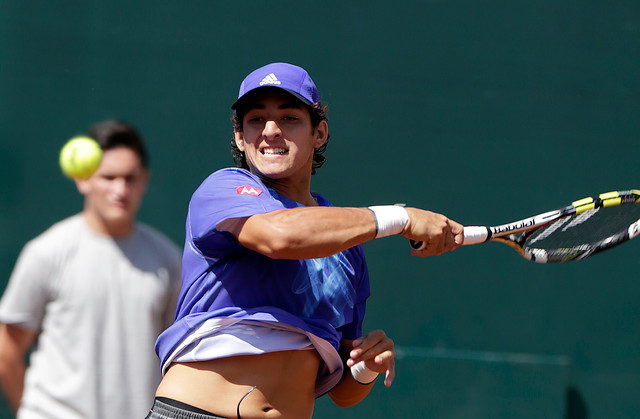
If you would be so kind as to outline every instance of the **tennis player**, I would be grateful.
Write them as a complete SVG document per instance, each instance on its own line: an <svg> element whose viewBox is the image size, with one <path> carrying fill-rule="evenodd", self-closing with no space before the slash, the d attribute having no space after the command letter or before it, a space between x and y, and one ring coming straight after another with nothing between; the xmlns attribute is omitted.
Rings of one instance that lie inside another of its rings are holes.
<svg viewBox="0 0 640 419"><path fill-rule="evenodd" d="M164 375L148 418L312 418L314 399L328 393L337 406L346 407L360 402L369 392L381 372L386 386L391 385L394 377L394 343L381 330L362 333L366 301L370 294L369 278L361 243L396 233L425 244L411 253L418 256L437 254L456 248L462 242L462 226L438 214L413 208L382 206L366 208L332 207L328 200L310 189L311 176L322 164L329 135L326 115L315 84L303 68L284 63L273 63L253 71L241 83L238 100L231 106L235 110L233 148L237 168L222 169L209 176L194 193L188 207L181 293L175 323L159 336L156 346Z"/></svg>

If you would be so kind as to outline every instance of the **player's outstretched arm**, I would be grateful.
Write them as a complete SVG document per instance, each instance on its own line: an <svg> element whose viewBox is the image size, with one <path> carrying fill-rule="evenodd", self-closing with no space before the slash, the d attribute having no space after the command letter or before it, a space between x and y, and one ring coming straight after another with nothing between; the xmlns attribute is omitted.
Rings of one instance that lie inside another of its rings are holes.
<svg viewBox="0 0 640 419"><path fill-rule="evenodd" d="M272 258L287 259L301 259L326 257L380 236L379 226L387 225L368 208L338 207L302 207L274 211L245 218L228 219L218 224L217 228L233 233L241 244L246 247ZM414 208L406 208L406 218L395 233L425 243L422 247L411 252L417 256L437 255L453 249L462 243L462 226L442 215Z"/></svg>

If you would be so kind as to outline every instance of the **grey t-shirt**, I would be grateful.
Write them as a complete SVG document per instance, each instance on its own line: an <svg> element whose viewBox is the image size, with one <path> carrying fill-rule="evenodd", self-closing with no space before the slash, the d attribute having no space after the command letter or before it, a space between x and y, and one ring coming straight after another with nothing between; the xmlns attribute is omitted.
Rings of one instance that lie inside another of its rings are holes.
<svg viewBox="0 0 640 419"><path fill-rule="evenodd" d="M75 215L56 224L26 245L20 255L0 304L0 321L38 332L37 345L31 354L18 419L50 418L77 419L141 418L145 416L151 405L160 377L159 361L154 351L154 344L157 337L173 320L180 283L180 249L160 233L148 226L139 223L131 235L118 239L98 234L89 229L81 215Z"/></svg>

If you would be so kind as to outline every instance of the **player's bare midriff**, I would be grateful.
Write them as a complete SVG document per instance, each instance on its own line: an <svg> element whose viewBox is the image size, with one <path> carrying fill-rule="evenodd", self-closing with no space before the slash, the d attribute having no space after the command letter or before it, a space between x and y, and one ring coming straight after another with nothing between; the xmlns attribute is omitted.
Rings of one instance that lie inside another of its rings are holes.
<svg viewBox="0 0 640 419"><path fill-rule="evenodd" d="M302 419L312 417L314 403L315 380L321 359L316 350L299 350L275 352L259 355L247 355L204 361L185 363L175 363L170 366L157 390L156 396L166 397L191 405L223 417L235 418L239 402L241 419L261 418Z"/></svg>

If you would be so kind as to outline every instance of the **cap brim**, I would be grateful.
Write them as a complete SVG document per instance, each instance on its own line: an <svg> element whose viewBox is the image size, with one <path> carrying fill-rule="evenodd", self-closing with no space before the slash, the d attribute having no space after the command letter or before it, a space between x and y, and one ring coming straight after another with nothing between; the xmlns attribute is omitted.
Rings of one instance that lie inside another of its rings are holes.
<svg viewBox="0 0 640 419"><path fill-rule="evenodd" d="M314 104L309 101L309 100L298 93L294 91L281 87L273 85L268 85L264 86L260 86L248 91L242 96L239 98L232 104L231 109L236 110L240 104L246 100L248 95L256 92L261 89L270 88L279 89L288 93L295 97L306 105L313 106Z"/></svg>

